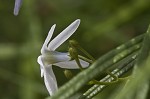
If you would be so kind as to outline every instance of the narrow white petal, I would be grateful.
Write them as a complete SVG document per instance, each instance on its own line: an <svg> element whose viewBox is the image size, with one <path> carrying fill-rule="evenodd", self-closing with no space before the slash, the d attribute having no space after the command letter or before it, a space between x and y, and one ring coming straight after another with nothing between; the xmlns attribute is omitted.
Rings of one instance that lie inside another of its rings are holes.
<svg viewBox="0 0 150 99"><path fill-rule="evenodd" d="M50 95L53 95L58 89L56 79L52 69L52 68L51 64L50 66L46 66L44 69L44 79L45 85Z"/></svg>
<svg viewBox="0 0 150 99"><path fill-rule="evenodd" d="M44 76L44 72L43 67L44 66L40 65L41 75L42 78Z"/></svg>
<svg viewBox="0 0 150 99"><path fill-rule="evenodd" d="M80 19L78 19L76 20L64 30L56 37L49 43L48 48L49 50L54 51L56 49L63 43L75 32L78 27L80 23Z"/></svg>
<svg viewBox="0 0 150 99"><path fill-rule="evenodd" d="M66 61L53 64L61 68L72 69L79 69L79 67L76 62L77 61L74 60L70 61ZM81 60L80 61L80 62L83 68L87 68L89 65L89 63L85 61Z"/></svg>
<svg viewBox="0 0 150 99"><path fill-rule="evenodd" d="M54 30L56 26L56 24L54 24L51 28L48 34L48 36L47 36L45 41L41 49L41 53L43 54L47 49L48 51L47 47L49 42L50 41L53 34Z"/></svg>
<svg viewBox="0 0 150 99"><path fill-rule="evenodd" d="M68 57L68 53L65 53L57 52L57 55L55 55L54 59L58 61L58 62L69 61L71 59L69 55Z"/></svg>
<svg viewBox="0 0 150 99"><path fill-rule="evenodd" d="M22 4L22 0L15 0L14 12L15 13L13 14L17 16L19 12L20 8Z"/></svg>
<svg viewBox="0 0 150 99"><path fill-rule="evenodd" d="M44 74L44 69L43 71L44 65L41 58L43 57L39 56L37 60L37 61L40 65L41 75L42 78Z"/></svg>
<svg viewBox="0 0 150 99"><path fill-rule="evenodd" d="M44 79L45 85L50 95L52 95L56 90L57 92L58 86L57 88L57 83L56 78L53 72L52 67L51 65L45 66L44 65L42 60L42 56L39 56L37 60L40 65L41 73L41 77L45 76L44 77Z"/></svg>

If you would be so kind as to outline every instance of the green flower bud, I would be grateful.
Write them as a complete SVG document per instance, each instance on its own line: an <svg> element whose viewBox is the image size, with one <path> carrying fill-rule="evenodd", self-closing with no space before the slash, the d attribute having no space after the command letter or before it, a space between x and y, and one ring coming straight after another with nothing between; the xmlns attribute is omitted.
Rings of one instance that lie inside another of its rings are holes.
<svg viewBox="0 0 150 99"><path fill-rule="evenodd" d="M69 53L72 59L74 59L78 58L78 53L76 49L74 48L69 48Z"/></svg>
<svg viewBox="0 0 150 99"><path fill-rule="evenodd" d="M73 76L72 72L69 70L65 69L64 71L64 75L65 73L66 78L71 79Z"/></svg>
<svg viewBox="0 0 150 99"><path fill-rule="evenodd" d="M73 40L69 40L69 43L71 47L78 47L79 45L77 41Z"/></svg>

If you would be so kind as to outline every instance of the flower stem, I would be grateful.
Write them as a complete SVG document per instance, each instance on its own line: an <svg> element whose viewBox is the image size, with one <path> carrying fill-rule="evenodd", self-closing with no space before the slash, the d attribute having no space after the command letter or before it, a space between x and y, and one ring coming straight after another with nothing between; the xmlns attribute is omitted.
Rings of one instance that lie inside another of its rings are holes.
<svg viewBox="0 0 150 99"><path fill-rule="evenodd" d="M78 58L83 60L87 62L92 64L93 62L93 61L83 56L79 55L78 54Z"/></svg>
<svg viewBox="0 0 150 99"><path fill-rule="evenodd" d="M76 40L70 40L69 43L71 47L77 48L82 52L90 59L93 61L95 61L94 57L87 52L87 51L82 48Z"/></svg>

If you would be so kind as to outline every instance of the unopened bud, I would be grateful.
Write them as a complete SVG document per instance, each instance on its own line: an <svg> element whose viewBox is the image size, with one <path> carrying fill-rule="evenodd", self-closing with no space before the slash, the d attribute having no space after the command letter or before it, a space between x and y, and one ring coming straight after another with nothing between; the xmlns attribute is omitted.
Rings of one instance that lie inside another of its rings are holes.
<svg viewBox="0 0 150 99"><path fill-rule="evenodd" d="M74 40L70 40L69 43L72 47L78 47L79 46L78 42Z"/></svg>
<svg viewBox="0 0 150 99"><path fill-rule="evenodd" d="M78 53L76 49L74 48L69 48L69 53L72 59L76 59L78 57Z"/></svg>
<svg viewBox="0 0 150 99"><path fill-rule="evenodd" d="M94 80L93 82L92 80L88 82L88 85L90 85L94 84Z"/></svg>
<svg viewBox="0 0 150 99"><path fill-rule="evenodd" d="M72 72L69 70L65 69L64 71L64 75L65 73L66 78L71 79L73 76Z"/></svg>

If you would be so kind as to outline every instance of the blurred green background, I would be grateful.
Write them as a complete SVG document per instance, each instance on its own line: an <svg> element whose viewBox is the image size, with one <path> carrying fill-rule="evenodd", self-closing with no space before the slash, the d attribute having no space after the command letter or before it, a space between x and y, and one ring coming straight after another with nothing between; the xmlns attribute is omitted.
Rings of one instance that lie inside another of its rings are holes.
<svg viewBox="0 0 150 99"><path fill-rule="evenodd" d="M53 38L72 22L76 19L81 19L81 23L80 26L76 32L70 39L74 39L78 41L83 48L84 48L96 58L100 57L103 54L132 38L142 33L146 32L148 26L150 22L150 0L23 0L23 4L21 8L20 12L18 16L13 16L13 9L15 0L0 0L0 99L42 99L48 96L48 93L44 85L43 80L40 76L40 70L39 65L37 62L37 58L40 54L40 49L44 41L51 26L56 23L57 25ZM54 66L54 71L56 75L58 82L59 86L63 85L67 80L63 74L63 69ZM68 51L68 42L66 42L57 50L62 51Z"/></svg>

